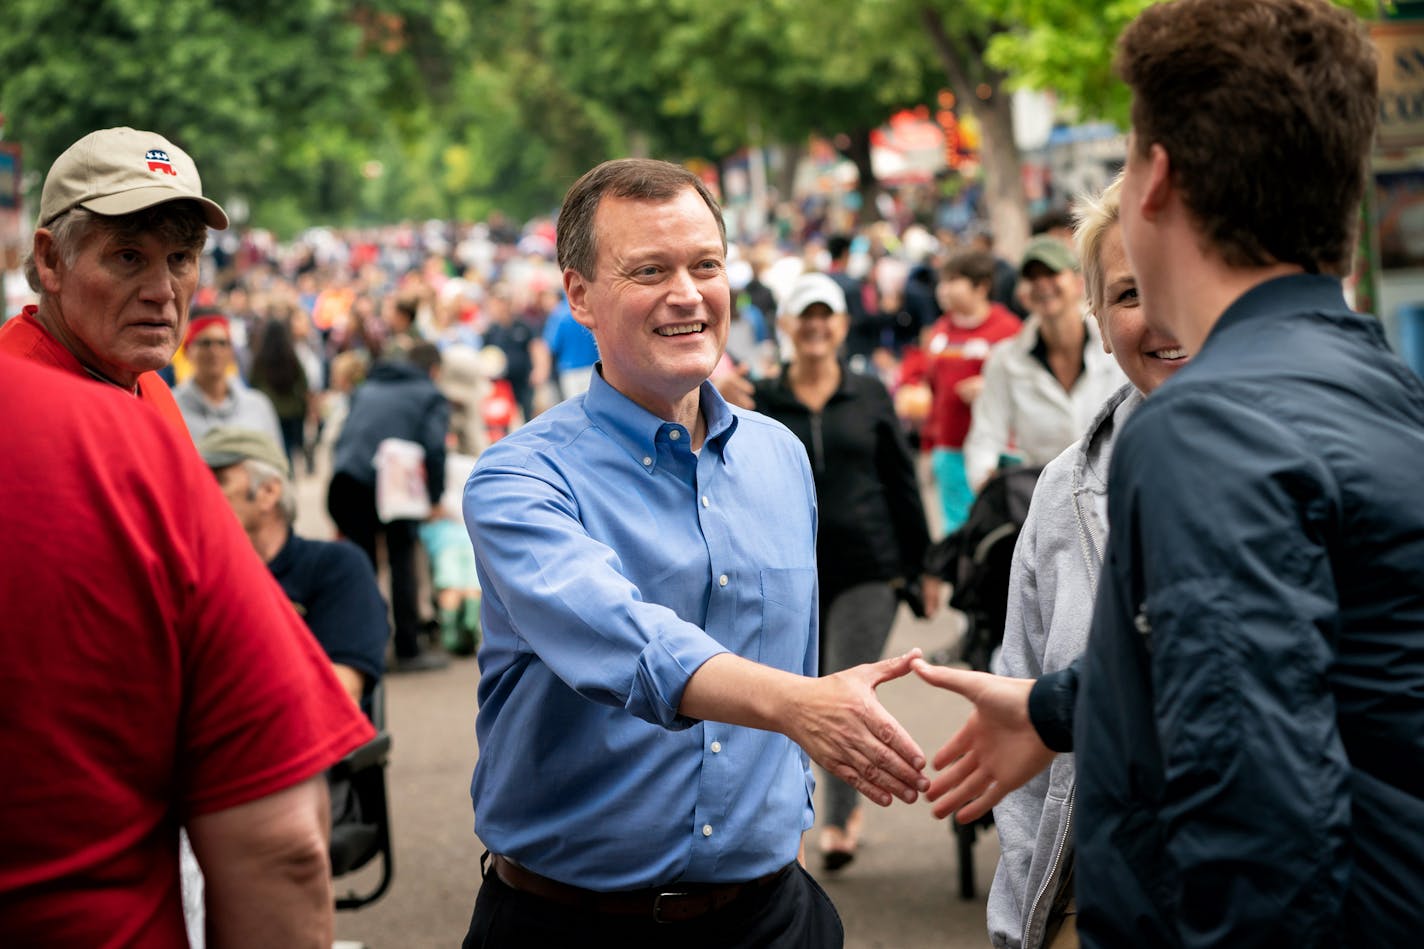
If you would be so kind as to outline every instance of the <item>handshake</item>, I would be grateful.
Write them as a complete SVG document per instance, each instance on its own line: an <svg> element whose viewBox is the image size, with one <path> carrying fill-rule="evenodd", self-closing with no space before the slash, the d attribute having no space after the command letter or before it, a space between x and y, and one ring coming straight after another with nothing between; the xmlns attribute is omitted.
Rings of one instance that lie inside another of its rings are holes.
<svg viewBox="0 0 1424 949"><path fill-rule="evenodd" d="M953 813L963 824L974 821L1052 762L1054 753L1042 743L1028 716L1028 695L1034 680L1010 678L927 664L918 648L903 655L813 680L804 719L787 731L817 763L883 807L897 798L912 804L922 792L933 804L932 813L941 819ZM966 723L941 747L930 763L938 773L932 780L924 774L926 756L900 724L882 707L873 692L879 684L914 673L931 685L961 694L975 705Z"/></svg>

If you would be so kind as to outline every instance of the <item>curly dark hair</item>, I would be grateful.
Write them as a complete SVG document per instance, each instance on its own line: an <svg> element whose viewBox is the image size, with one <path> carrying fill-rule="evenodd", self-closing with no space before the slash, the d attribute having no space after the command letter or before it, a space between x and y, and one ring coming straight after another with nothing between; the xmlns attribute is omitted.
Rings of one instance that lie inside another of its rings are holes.
<svg viewBox="0 0 1424 949"><path fill-rule="evenodd" d="M1133 148L1144 157L1155 144L1167 151L1173 180L1208 241L1227 264L1241 268L1291 262L1309 271L1342 275L1349 270L1376 122L1378 80L1376 54L1361 22L1352 14L1323 0L1176 0L1145 9L1119 38L1115 67L1132 92Z"/></svg>

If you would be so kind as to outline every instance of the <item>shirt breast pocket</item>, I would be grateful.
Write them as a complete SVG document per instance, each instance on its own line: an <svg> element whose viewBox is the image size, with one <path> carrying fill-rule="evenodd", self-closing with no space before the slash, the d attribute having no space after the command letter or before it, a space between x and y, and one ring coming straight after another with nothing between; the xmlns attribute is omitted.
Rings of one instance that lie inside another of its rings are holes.
<svg viewBox="0 0 1424 949"><path fill-rule="evenodd" d="M761 663L798 674L806 673L808 652L813 648L812 636L813 620L816 610L816 573L814 568L769 568L760 571L762 614L758 658Z"/></svg>

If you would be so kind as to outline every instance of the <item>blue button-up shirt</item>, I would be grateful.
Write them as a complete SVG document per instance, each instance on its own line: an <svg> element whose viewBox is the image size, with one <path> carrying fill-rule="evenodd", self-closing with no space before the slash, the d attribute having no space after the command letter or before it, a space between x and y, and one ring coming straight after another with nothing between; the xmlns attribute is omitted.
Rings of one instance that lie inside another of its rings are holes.
<svg viewBox="0 0 1424 949"><path fill-rule="evenodd" d="M540 874L582 887L606 891L683 881L738 882L771 872L795 858L801 833L812 824L813 778L808 757L782 734L681 717L677 711L688 679L708 658L727 651L789 672L816 675L817 653L814 486L803 446L783 426L761 415L733 409L706 383L700 393L708 437L695 455L686 427L657 418L610 387L595 373L589 391L550 410L485 451L465 487L464 510L482 585L484 630L477 725L480 753L472 783L476 832L485 845Z"/></svg>

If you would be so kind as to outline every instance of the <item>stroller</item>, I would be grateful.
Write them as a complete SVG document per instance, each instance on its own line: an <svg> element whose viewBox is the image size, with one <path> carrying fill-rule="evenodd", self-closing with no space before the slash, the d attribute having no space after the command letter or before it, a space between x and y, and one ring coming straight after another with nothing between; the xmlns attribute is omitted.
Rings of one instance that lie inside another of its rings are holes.
<svg viewBox="0 0 1424 949"><path fill-rule="evenodd" d="M991 660L1002 642L1005 630L1010 573L1016 541L1026 518L1041 466L1018 466L1002 469L985 484L970 510L968 518L958 530L932 545L926 555L925 571L953 585L949 605L966 616L965 629L958 657L946 651L930 657L930 661L945 664L960 660L976 671L990 671ZM992 812L970 825L952 824L958 846L961 898L974 899L975 887L972 848L979 829L992 825Z"/></svg>

